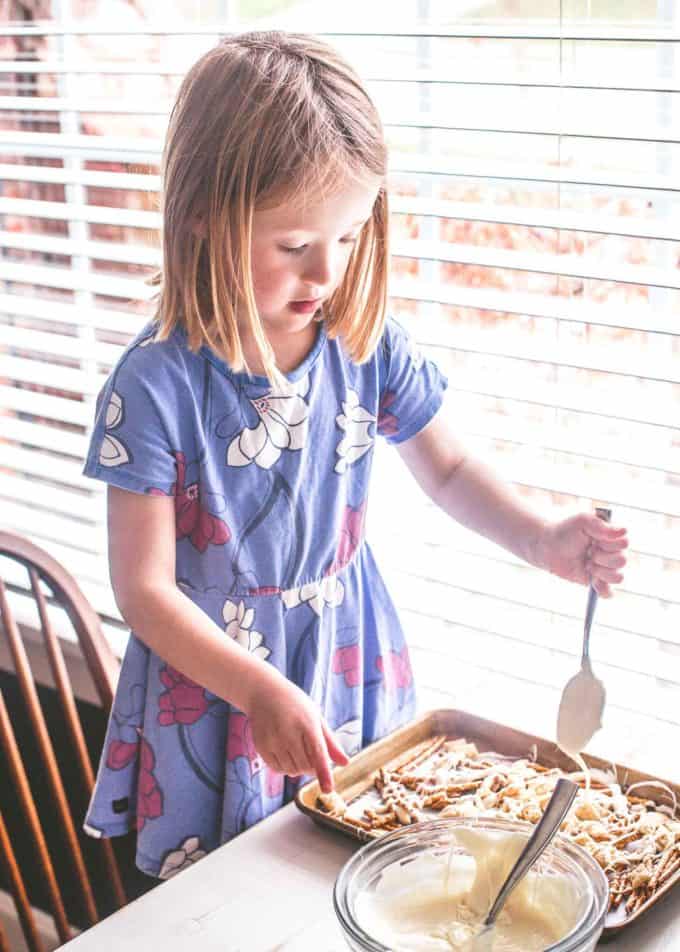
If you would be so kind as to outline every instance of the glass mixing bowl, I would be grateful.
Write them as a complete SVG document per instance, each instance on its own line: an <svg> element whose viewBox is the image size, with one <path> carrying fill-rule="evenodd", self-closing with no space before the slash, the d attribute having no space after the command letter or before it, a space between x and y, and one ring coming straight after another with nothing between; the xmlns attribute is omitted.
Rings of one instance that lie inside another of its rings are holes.
<svg viewBox="0 0 680 952"><path fill-rule="evenodd" d="M408 826L370 842L355 853L339 872L334 889L334 907L347 944L353 952L394 952L365 931L357 915L357 900L376 889L386 871L393 877L396 868L409 863L426 853L447 857L452 843L458 854L466 854L455 838L455 831L464 827L491 833L518 832L530 837L533 828L531 824L497 818L453 818L434 820ZM568 876L573 894L577 897L576 924L567 935L548 947L549 952L592 952L603 930L609 896L607 879L595 860L583 849L565 838L558 836L533 868L534 872Z"/></svg>

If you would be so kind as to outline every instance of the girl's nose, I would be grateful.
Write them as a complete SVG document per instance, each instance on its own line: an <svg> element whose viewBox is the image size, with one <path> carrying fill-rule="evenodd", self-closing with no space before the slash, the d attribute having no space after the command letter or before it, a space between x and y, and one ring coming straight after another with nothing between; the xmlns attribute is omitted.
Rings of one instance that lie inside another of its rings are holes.
<svg viewBox="0 0 680 952"><path fill-rule="evenodd" d="M306 261L306 266L301 279L306 283L317 287L322 290L331 285L333 277L333 270L332 251L320 249Z"/></svg>

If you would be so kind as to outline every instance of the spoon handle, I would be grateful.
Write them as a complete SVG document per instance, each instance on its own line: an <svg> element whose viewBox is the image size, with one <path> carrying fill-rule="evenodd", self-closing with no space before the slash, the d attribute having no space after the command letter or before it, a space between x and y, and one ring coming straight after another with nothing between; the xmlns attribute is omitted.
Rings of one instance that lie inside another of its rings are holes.
<svg viewBox="0 0 680 952"><path fill-rule="evenodd" d="M549 844L557 832L579 789L577 784L565 778L561 778L557 782L554 791L542 816L505 881L484 922L485 927L493 924L511 892Z"/></svg>
<svg viewBox="0 0 680 952"><path fill-rule="evenodd" d="M593 619L598 598L597 592L591 584L589 588L584 627L583 645L582 652L582 667L589 663L589 652L590 632ZM610 522L611 518L611 509L601 507L597 507L595 511L598 517L604 521Z"/></svg>

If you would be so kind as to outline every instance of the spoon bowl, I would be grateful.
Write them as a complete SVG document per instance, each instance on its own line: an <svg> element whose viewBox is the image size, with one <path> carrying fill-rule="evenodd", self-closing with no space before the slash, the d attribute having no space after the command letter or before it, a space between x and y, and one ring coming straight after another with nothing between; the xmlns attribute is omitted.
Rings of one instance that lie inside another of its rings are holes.
<svg viewBox="0 0 680 952"><path fill-rule="evenodd" d="M602 719L606 698L605 685L594 675L589 659L585 659L579 672L570 679L563 691L558 712L557 737L559 746L569 754L578 753L584 749L602 725Z"/></svg>
<svg viewBox="0 0 680 952"><path fill-rule="evenodd" d="M557 724L557 742L559 747L571 757L577 759L595 734L601 727L606 695L604 685L593 673L589 654L590 634L598 597L597 590L591 585L589 589L584 626L581 666L579 672L568 681L563 690L559 706ZM597 508L596 513L601 520L609 522L611 518L611 509Z"/></svg>

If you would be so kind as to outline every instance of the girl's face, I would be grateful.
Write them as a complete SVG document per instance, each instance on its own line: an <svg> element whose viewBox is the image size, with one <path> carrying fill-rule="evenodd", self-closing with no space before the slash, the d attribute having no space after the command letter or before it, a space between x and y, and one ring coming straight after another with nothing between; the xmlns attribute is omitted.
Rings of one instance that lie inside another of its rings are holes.
<svg viewBox="0 0 680 952"><path fill-rule="evenodd" d="M266 332L272 335L293 333L304 330L314 318L321 305L335 290L343 278L351 253L362 227L371 216L380 183L376 180L346 183L329 193L321 196L311 196L297 204L287 204L254 212L251 248L253 288L259 315Z"/></svg>

